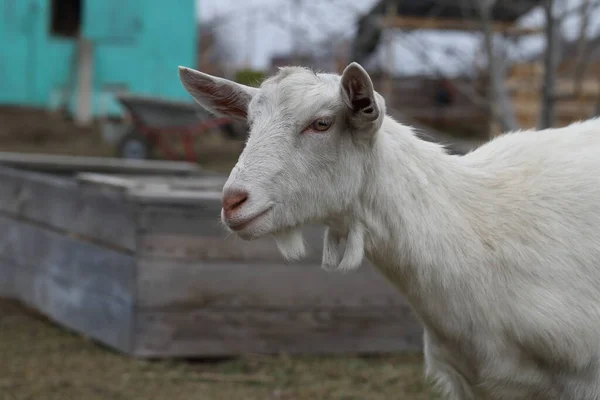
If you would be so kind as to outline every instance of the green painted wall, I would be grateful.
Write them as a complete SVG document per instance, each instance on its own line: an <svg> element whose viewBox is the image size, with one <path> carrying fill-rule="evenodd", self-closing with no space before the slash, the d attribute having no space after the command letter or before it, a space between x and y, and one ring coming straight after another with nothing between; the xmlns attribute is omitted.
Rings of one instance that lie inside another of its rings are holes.
<svg viewBox="0 0 600 400"><path fill-rule="evenodd" d="M112 97L110 87L120 86L130 93L159 97L167 99L189 101L189 97L179 83L177 72L177 65L194 65L196 57L196 25L195 0L82 0L83 4L81 27L82 36L92 41L93 51L93 88L92 101L94 114L118 114L122 111ZM50 33L51 15L51 0L0 0L0 105L21 105L48 108L57 107L61 102L61 93L68 93L67 100L72 110L75 101L74 90L77 80L76 59L76 39L55 36Z"/></svg>

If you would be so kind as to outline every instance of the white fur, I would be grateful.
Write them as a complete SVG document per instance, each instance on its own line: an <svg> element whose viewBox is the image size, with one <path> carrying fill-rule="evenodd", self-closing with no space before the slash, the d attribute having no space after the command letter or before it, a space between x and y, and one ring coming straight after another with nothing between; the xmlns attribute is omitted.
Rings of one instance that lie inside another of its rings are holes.
<svg viewBox="0 0 600 400"><path fill-rule="evenodd" d="M567 399L588 400L600 398L600 118L574 124L564 128L510 133L497 138L463 157L448 155L441 146L418 139L411 130L385 115L384 99L370 89L368 76L357 64L350 65L341 77L290 67L263 83L259 91L252 94L248 110L251 132L244 151L226 183L226 188L245 188L250 199L233 219L243 219L269 207L271 211L237 234L246 240L299 228L306 223L320 222L327 225L323 265L356 268L363 253L406 297L423 323L427 374L439 382L448 399ZM306 132L303 128L320 115L333 115L336 123L325 133ZM340 256L339 244L347 238L346 254ZM190 91L205 104L208 95ZM212 79L207 75L195 72L195 79ZM352 100L370 99L366 107ZM191 83L182 73L184 86Z"/></svg>
<svg viewBox="0 0 600 400"><path fill-rule="evenodd" d="M347 271L357 269L363 261L364 255L364 249L365 245L364 240L364 231L362 227L359 223L356 223L350 227L346 240L346 247L342 259L337 268L341 271Z"/></svg>
<svg viewBox="0 0 600 400"><path fill-rule="evenodd" d="M306 249L301 230L299 229L293 229L288 231L280 232L274 235L278 248L284 257L286 259L291 261L300 259L305 255Z"/></svg>
<svg viewBox="0 0 600 400"><path fill-rule="evenodd" d="M340 262L339 245L340 247L341 238L340 234L330 227L327 227L325 230L322 260L322 267L327 270L336 270Z"/></svg>

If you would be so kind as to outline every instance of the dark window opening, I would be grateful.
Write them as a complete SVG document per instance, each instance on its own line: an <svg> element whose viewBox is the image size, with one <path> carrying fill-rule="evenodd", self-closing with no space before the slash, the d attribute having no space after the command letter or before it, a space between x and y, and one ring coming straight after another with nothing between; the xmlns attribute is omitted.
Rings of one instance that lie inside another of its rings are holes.
<svg viewBox="0 0 600 400"><path fill-rule="evenodd" d="M436 104L441 107L449 106L452 105L454 98L454 93L452 84L448 79L443 79L442 81L437 83L435 98Z"/></svg>
<svg viewBox="0 0 600 400"><path fill-rule="evenodd" d="M50 32L52 35L66 37L77 37L80 32L82 0L51 0L51 17Z"/></svg>

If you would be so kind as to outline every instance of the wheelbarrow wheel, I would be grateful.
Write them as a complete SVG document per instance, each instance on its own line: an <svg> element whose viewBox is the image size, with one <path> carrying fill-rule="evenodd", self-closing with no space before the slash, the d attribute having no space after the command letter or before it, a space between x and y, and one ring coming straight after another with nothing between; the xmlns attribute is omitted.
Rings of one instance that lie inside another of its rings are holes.
<svg viewBox="0 0 600 400"><path fill-rule="evenodd" d="M147 159L151 158L152 146L146 137L138 132L134 129L131 129L122 137L117 146L117 153L118 157L126 159Z"/></svg>

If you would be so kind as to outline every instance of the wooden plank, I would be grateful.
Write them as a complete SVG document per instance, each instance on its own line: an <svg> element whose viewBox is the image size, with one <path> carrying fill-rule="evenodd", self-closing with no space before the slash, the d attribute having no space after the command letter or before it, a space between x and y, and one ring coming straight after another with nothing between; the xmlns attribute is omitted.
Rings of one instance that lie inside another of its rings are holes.
<svg viewBox="0 0 600 400"><path fill-rule="evenodd" d="M115 158L39 154L8 152L0 152L0 164L21 169L57 173L97 172L106 173L128 173L142 175L188 175L200 173L202 170L200 166L194 163L157 160L131 160Z"/></svg>
<svg viewBox="0 0 600 400"><path fill-rule="evenodd" d="M3 167L0 171L0 213L36 223L44 226L82 236L90 240L132 251L136 249L136 237L135 210L126 203L125 194L118 191L92 185L79 185L72 179L45 174L17 170Z"/></svg>
<svg viewBox="0 0 600 400"><path fill-rule="evenodd" d="M479 20L439 18L424 17L426 18L399 16L386 16L381 18L381 25L386 28L407 29L411 30L416 29L445 30L470 31L481 31L481 23ZM521 27L508 22L496 22L492 24L492 30L496 32L500 32L507 35L527 35L538 34L544 32L544 27Z"/></svg>
<svg viewBox="0 0 600 400"><path fill-rule="evenodd" d="M85 172L76 174L77 181L84 184L91 184L116 189L122 191L129 190L140 185L136 177L117 175L111 175L95 173L89 173Z"/></svg>
<svg viewBox="0 0 600 400"><path fill-rule="evenodd" d="M329 354L348 354L383 353L422 349L422 327L409 309L397 307L381 308L338 309L322 310L285 310L201 309L163 312L151 311L139 311L135 317L134 355L141 357L211 357L234 356L248 353Z"/></svg>
<svg viewBox="0 0 600 400"><path fill-rule="evenodd" d="M41 197L47 200L64 193L60 203L67 202L66 208L70 208L73 204L68 200L72 200L76 187L72 181L66 179L51 175L32 173L4 167L0 167L0 210L12 214L18 214L25 204L28 199Z"/></svg>
<svg viewBox="0 0 600 400"><path fill-rule="evenodd" d="M127 201L125 193L120 193L114 190L88 185L84 185L79 188L79 202L75 218L66 230L86 238L90 238L101 243L117 248L135 252L137 245L136 209L134 205Z"/></svg>
<svg viewBox="0 0 600 400"><path fill-rule="evenodd" d="M262 309L277 308L296 309L300 308L373 307L407 307L406 302L397 290L376 270L367 263L357 270L345 273L324 271L319 265L312 264L308 265L252 262L246 263L222 262L187 262L159 259L142 259L138 263L137 294L136 305L141 308L162 309L160 310L204 307L219 308Z"/></svg>
<svg viewBox="0 0 600 400"><path fill-rule="evenodd" d="M172 190L203 191L221 191L227 179L227 176L209 172L203 172L197 175L184 177L174 176L150 175L111 174L89 173L85 172L75 175L78 181L128 190L138 188L155 188L155 190L162 189L168 191Z"/></svg>
<svg viewBox="0 0 600 400"><path fill-rule="evenodd" d="M32 273L26 268L19 268L15 281L15 288L19 293L15 298L35 309L57 323L67 328L105 344L125 353L130 353L132 349L133 309L131 305L127 303L95 291L76 281L64 279L45 273Z"/></svg>
<svg viewBox="0 0 600 400"><path fill-rule="evenodd" d="M0 239L0 259L17 266L20 271L26 271L33 276L40 275L51 277L59 281L70 282L83 290L100 294L128 304L133 304L133 299L135 288L135 257L106 248L72 238L32 225L23 222L0 216L0 232L4 232ZM31 299L35 294L36 288L19 287L19 294Z"/></svg>
<svg viewBox="0 0 600 400"><path fill-rule="evenodd" d="M174 207L168 206L142 206L138 215L139 236L138 241L138 253L140 257L149 256L193 260L208 260L269 261L284 262L273 238L269 236L252 241L244 241L226 231L220 220L220 203L216 201L209 202L198 202L194 205ZM305 261L314 263L321 261L324 227L318 226L306 226L303 230L308 251Z"/></svg>
<svg viewBox="0 0 600 400"><path fill-rule="evenodd" d="M141 257L153 257L192 261L205 260L214 260L285 263L285 260L278 249L274 238L269 236L251 241L245 241L232 234L227 233L219 221L207 219L198 219L197 224L193 225L193 218L189 227L180 226L178 230L188 229L188 232L163 233L155 232L141 234L138 239L138 249L137 254ZM320 264L322 256L324 228L319 226L308 226L303 228L306 247L306 256L299 262L304 263ZM155 229L167 228L166 223L162 226L154 225Z"/></svg>
<svg viewBox="0 0 600 400"><path fill-rule="evenodd" d="M227 180L226 176L209 174L191 178L173 178L161 176L144 177L132 176L119 176L90 173L77 174L77 181L99 187L114 188L125 192L129 200L142 204L190 205L194 205L200 202L214 202L220 209L220 203L222 188Z"/></svg>
<svg viewBox="0 0 600 400"><path fill-rule="evenodd" d="M138 188L136 192L130 190L128 195L138 206L138 230L137 254L141 257L161 257L190 260L273 261L280 262L284 261L272 236L250 242L242 240L226 231L220 220L221 208L221 193L205 190L212 185L223 185L223 177L208 181L192 180L169 183L166 187L170 189L160 188L163 182L157 183L158 189ZM323 227L304 227L306 241L309 248L309 254L307 261L320 263L323 237Z"/></svg>
<svg viewBox="0 0 600 400"><path fill-rule="evenodd" d="M138 207L138 230L140 235L149 234L178 234L199 235L206 234L211 235L218 234L224 230L222 226L217 230L220 223L220 214L221 210L219 202L210 200L191 204L176 206L143 204Z"/></svg>
<svg viewBox="0 0 600 400"><path fill-rule="evenodd" d="M183 190L174 190L168 191L163 188L149 187L131 189L128 193L128 198L138 203L145 204L188 205L194 205L203 202L210 202L216 204L220 207L222 194L220 190L205 191Z"/></svg>
<svg viewBox="0 0 600 400"><path fill-rule="evenodd" d="M579 93L575 93L576 83L573 79L568 81L557 81L557 86L556 91L559 96L573 96L573 100L578 101L584 101L593 102L600 92L600 84L593 81L582 81ZM529 79L511 79L506 81L505 85L509 90L514 91L514 96L532 101L539 100L539 91L543 82L533 80L531 76Z"/></svg>
<svg viewBox="0 0 600 400"><path fill-rule="evenodd" d="M594 109L594 105L582 103L578 104L564 104L557 102L555 109L555 114L558 116L571 117L575 120L580 119L587 119L591 114ZM533 102L519 102L518 113L526 115L537 115L540 109L539 105Z"/></svg>
<svg viewBox="0 0 600 400"><path fill-rule="evenodd" d="M0 267L12 266L13 272L10 295L36 309L62 325L128 353L131 343L130 337L135 289L135 257L127 255L61 235L55 232L0 216L0 231L4 233L0 238Z"/></svg>
<svg viewBox="0 0 600 400"><path fill-rule="evenodd" d="M15 283L15 273L16 267L12 263L4 261L0 259L0 297L7 298L16 298L16 294L14 289Z"/></svg>
<svg viewBox="0 0 600 400"><path fill-rule="evenodd" d="M214 227L211 232L205 224L206 233L197 235L159 234L148 234L139 236L138 249L138 256L143 257L152 257L184 260L190 262L202 260L241 261L254 262L273 262L284 263L284 258L280 253L273 238L267 237L252 241L244 241L233 235L227 235L223 227L219 227L217 223L211 223ZM315 262L320 260L321 251L312 244L305 260Z"/></svg>

